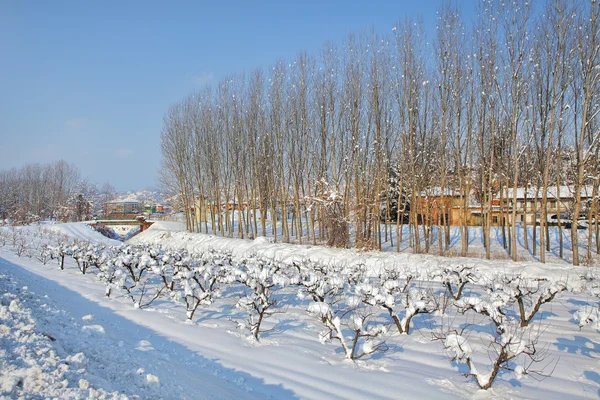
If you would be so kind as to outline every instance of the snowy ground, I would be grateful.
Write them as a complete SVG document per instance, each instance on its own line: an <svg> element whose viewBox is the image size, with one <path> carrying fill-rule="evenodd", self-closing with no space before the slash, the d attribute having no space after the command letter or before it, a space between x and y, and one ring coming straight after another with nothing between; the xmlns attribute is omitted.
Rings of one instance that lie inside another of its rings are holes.
<svg viewBox="0 0 600 400"><path fill-rule="evenodd" d="M564 228L560 230L555 227L549 227L550 243L550 251L546 251L546 261L558 263L572 263L572 247L570 230ZM517 231L517 252L519 261L539 261L540 230L537 226L536 240L538 249L534 257L533 252L533 226L527 226L527 238L523 229L520 225ZM482 229L481 227L469 227L469 244L468 257L485 258L485 250ZM504 247L501 227L491 227L491 259L506 260L510 259L510 255ZM397 252L397 245L396 224L387 224L387 236L385 233L386 227L383 223L380 228L382 233L382 250L388 252ZM450 230L450 243L447 255L454 256L460 254L462 244L459 227L452 226ZM402 239L400 243L400 252L412 252L414 248L410 246L410 229L408 225L404 225L402 229ZM580 258L586 255L589 230L582 229L578 230ZM303 220L303 236L301 242L296 236L291 235L290 242L308 244L313 242L307 236L309 223ZM433 240L430 245L429 254L439 254L437 227L433 227L431 236ZM273 237L273 231L270 216L266 224L266 236ZM279 242L283 236L281 222L277 222L276 229ZM234 223L234 236L238 238L238 217L236 212ZM563 239L563 258L560 257L559 239L561 234ZM211 224L202 222L203 232L208 226L209 232L213 233ZM424 235L421 231L421 251L425 253ZM592 261L600 264L600 257L594 254ZM351 228L350 237L352 243L354 239L354 233ZM594 236L591 248L595 249L596 241ZM292 226L291 218L287 225ZM262 232L259 224L259 234ZM186 230L184 228L178 228L178 230Z"/></svg>
<svg viewBox="0 0 600 400"><path fill-rule="evenodd" d="M140 232L140 227L138 226L124 225L117 225L115 226L111 226L114 232L118 235L120 240L126 240L134 236Z"/></svg>
<svg viewBox="0 0 600 400"><path fill-rule="evenodd" d="M117 246L122 243L119 241L107 238L101 235L89 225L85 223L65 223L63 224L46 224L42 225L43 228L48 229L67 236L71 238L75 238L108 245ZM38 228L33 226L31 227L26 227L25 229L34 230Z"/></svg>
<svg viewBox="0 0 600 400"><path fill-rule="evenodd" d="M399 398L596 398L600 397L600 334L588 327L580 330L573 318L576 308L591 301L586 294L566 293L544 310L541 320L545 329L541 337L542 344L547 346L554 371L551 377L540 381L527 376L518 381L513 374L502 375L492 389L486 392L478 390L472 378L463 377L464 366L449 362L440 343L431 340L430 332L436 321L428 316L414 317L415 328L411 335L391 335L387 340L392 350L357 362L345 360L335 344L321 345L317 339L320 329L318 321L306 313L307 304L299 302L269 319L267 328L273 328L258 342L247 339L236 327L244 312L232 307L236 300L226 296L206 310L199 310L193 323L185 323L185 310L168 301L161 301L149 309L135 310L124 296L105 298L103 287L92 274L82 275L71 259L62 272L54 261L44 265L34 259L18 257L6 247L0 249L0 288L18 301L35 322L34 332L45 347L54 350L59 360L77 359L70 370L77 369L69 379L72 397L85 396L85 389L80 388L79 379L84 379L92 389L120 393L131 398L356 398L386 399ZM249 241L217 239L201 235L177 233L178 226L160 223L133 239L139 243L159 242L177 247L200 248L204 246L225 248L239 252L258 251L266 256L283 259L317 258L325 262L350 262L361 256L373 268L386 264L409 263L421 266L448 263L449 259L440 257L379 253L368 254L314 247L271 244L264 240ZM554 275L580 272L563 265L542 265L534 263L487 262L473 259L460 259L484 269L518 269L536 275L543 274ZM8 315L9 338L2 337L2 351L13 348L17 333L16 326L20 317ZM89 240L106 240L87 228L56 225L53 229L74 233L81 232ZM3 394L11 397L16 394L4 388L4 383L9 379L0 373Z"/></svg>
<svg viewBox="0 0 600 400"><path fill-rule="evenodd" d="M477 268L493 272L498 270L522 272L536 277L545 276L550 272L555 275L567 275L572 274L578 276L586 272L588 267L581 267L575 268L562 262L542 264L537 262L528 261L514 262L510 261L488 260L477 258L452 258L429 255L418 255L407 252L398 253L393 251L387 252L374 251L368 252L360 252L353 249L340 249L317 246L280 243L273 243L270 238L259 237L255 240L222 238L220 236L186 232L184 225L178 222L157 222L143 233L132 238L128 243L135 244L158 244L174 249L186 249L191 252L197 253L210 249L216 249L231 252L235 255L240 256L244 254L257 254L274 260L289 262L293 261L300 262L312 260L327 264L350 264L360 262L374 269L410 264L424 268L431 268L456 263L477 266Z"/></svg>
<svg viewBox="0 0 600 400"><path fill-rule="evenodd" d="M147 320L141 315L133 317L130 306L110 304L113 308L102 305L101 290L95 292L96 286L74 281L70 288L44 278L0 257L0 289L5 293L1 299L0 320L0 398L23 395L29 398L45 398L52 396L63 398L92 398L96 393L105 394L107 398L139 398L188 399L294 397L277 386L270 387L247 374L226 368L219 363L187 349L185 342L172 341L172 337L154 328L160 325L170 325L177 330L176 325L165 316L157 315ZM35 270L33 263L28 265Z"/></svg>
<svg viewBox="0 0 600 400"><path fill-rule="evenodd" d="M0 393L29 397L39 395L66 398L79 398L98 397L119 398L119 392L109 393L88 381L88 358L82 353L70 353L72 346L68 345L69 351L62 344L73 340L65 340L66 327L69 331L74 327L74 323L64 313L48 304L47 297L39 297L29 290L28 286L21 286L14 277L0 274L0 289L3 293L0 299L0 383Z"/></svg>

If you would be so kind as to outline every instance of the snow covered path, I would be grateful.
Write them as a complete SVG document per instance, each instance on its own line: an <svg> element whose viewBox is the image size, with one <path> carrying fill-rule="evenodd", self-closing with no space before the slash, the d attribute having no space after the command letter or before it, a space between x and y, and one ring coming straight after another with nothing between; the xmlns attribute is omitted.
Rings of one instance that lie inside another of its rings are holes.
<svg viewBox="0 0 600 400"><path fill-rule="evenodd" d="M196 399L264 398L271 396L275 398L294 398L293 394L278 387L265 385L257 379L240 372L229 370L218 363L198 355L182 345L169 340L156 332L119 315L109 308L104 307L57 283L30 272L0 257L0 273L4 275L0 280L4 280L2 287L6 288L7 278L28 293L25 302L36 320L36 330L57 340L52 345L60 357L82 353L86 369L82 377L89 382L90 386L110 391L120 392L131 398Z"/></svg>
<svg viewBox="0 0 600 400"><path fill-rule="evenodd" d="M246 341L235 329L236 323L229 318L232 310L227 306L211 317L191 325L182 322L184 310L172 308L170 304L146 310L132 309L130 301L123 298L106 298L102 287L92 275L82 276L74 265L61 272L55 264L42 265L34 260L19 257L9 252L0 250L0 273L13 275L35 292L46 295L55 302L55 307L66 311L74 323L82 321L81 326L70 327L58 325L53 332L61 332L66 341L76 337L69 352L91 352L97 369L110 375L90 382L106 383L115 378L109 371L117 367L116 377L143 368L160 379L159 393L151 397L174 398L238 398L243 399L262 398L285 399L297 398L324 399L394 399L401 392L404 398L418 399L434 394L437 399L452 399L460 389L460 384L434 381L424 386L414 385L415 380L422 381L429 376L453 375L452 368L442 353L433 356L418 349L410 349L407 355L404 348L399 348L396 357L403 360L399 366L395 361L394 372L402 371L401 379L386 368L387 362L365 363L360 367L323 347L316 338L317 327L307 324L304 309L298 309L277 324L278 334L266 338L259 344ZM94 316L89 324L81 319L89 314ZM114 385L119 390L119 384L129 385L128 378ZM446 385L450 385L447 392L439 390ZM111 390L114 386L106 386L105 390Z"/></svg>

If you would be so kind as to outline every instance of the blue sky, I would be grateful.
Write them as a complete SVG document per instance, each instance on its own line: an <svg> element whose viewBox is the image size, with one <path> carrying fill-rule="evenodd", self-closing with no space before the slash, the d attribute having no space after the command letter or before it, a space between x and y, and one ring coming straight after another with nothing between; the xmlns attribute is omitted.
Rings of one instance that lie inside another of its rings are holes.
<svg viewBox="0 0 600 400"><path fill-rule="evenodd" d="M30 163L47 163L62 159L77 165L86 178L100 184L108 181L120 191L155 187L160 163L160 134L163 115L169 106L205 84L215 83L228 74L269 66L279 59L290 59L301 49L315 54L327 40L340 43L348 33L374 28L377 32L389 32L398 18L422 16L430 37L434 36L435 12L441 1L283 1L161 1L32 1L0 0L0 170ZM466 20L473 18L474 1L459 1Z"/></svg>

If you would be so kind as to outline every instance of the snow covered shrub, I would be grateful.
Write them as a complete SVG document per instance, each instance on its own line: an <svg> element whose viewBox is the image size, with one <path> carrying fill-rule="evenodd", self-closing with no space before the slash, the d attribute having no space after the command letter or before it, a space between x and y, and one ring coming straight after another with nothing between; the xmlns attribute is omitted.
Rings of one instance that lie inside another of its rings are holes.
<svg viewBox="0 0 600 400"><path fill-rule="evenodd" d="M464 375L474 378L481 389L487 390L492 386L499 373L503 371L514 372L519 380L525 374L536 374L540 376L546 376L543 369L552 363L545 364L541 369L533 369L547 359L547 349L538 347L538 341L541 334L540 327L527 326L523 327L518 319L506 317L499 313L491 310L498 310L492 305L479 303L469 309L490 318L492 327L490 332L463 329L450 331L435 337L443 341L443 345L452 361L466 364L470 371ZM472 344L482 344L485 349L488 361L491 364L484 373L480 369L486 357L480 356L478 362ZM469 298L468 302L475 298Z"/></svg>
<svg viewBox="0 0 600 400"><path fill-rule="evenodd" d="M592 300L590 301L592 304L587 304L582 306L574 313L574 318L578 323L581 328L588 324L593 328L600 331L600 276L597 270L592 269L583 276L581 280L583 288L590 296Z"/></svg>
<svg viewBox="0 0 600 400"><path fill-rule="evenodd" d="M64 270L64 265L65 257L72 255L73 251L72 252L73 245L69 244L68 242L64 241L55 246L50 248L51 250L51 256L50 254L51 259L55 259L58 261L61 270Z"/></svg>
<svg viewBox="0 0 600 400"><path fill-rule="evenodd" d="M103 260L105 246L101 245L94 244L89 242L77 242L71 249L71 255L76 262L82 274L86 274L88 267L93 266L98 267Z"/></svg>
<svg viewBox="0 0 600 400"><path fill-rule="evenodd" d="M22 236L21 236L12 243L14 243L13 247L16 254L20 257L26 256L31 258L31 254L32 248L31 250L30 242L27 240Z"/></svg>
<svg viewBox="0 0 600 400"><path fill-rule="evenodd" d="M384 351L388 349L384 338L388 333L387 324L379 318L380 308L364 301L363 294L374 290L369 279L366 275L364 263L359 262L341 267L320 265L314 263L305 264L302 270L301 288L298 293L299 298L309 298L313 300L306 309L308 313L319 320L325 328L319 335L319 340L323 343L334 341L339 342L346 358L355 360L378 351Z"/></svg>
<svg viewBox="0 0 600 400"><path fill-rule="evenodd" d="M117 265L118 255L120 251L120 247L107 247L102 251L102 255L96 260L96 266L99 271L97 275L98 280L105 286L105 293L106 297L110 297L114 289L122 289L124 285L125 275L125 271L121 266Z"/></svg>
<svg viewBox="0 0 600 400"><path fill-rule="evenodd" d="M10 238L11 244L14 250L15 248L16 250L17 244L23 237L23 233L21 229L19 229L13 225L12 227L11 225Z"/></svg>
<svg viewBox="0 0 600 400"><path fill-rule="evenodd" d="M165 289L165 287L158 277L160 273L159 259L160 251L147 247L137 247L127 246L120 248L113 265L122 269L125 271L121 280L123 288L128 296L132 301L135 308L141 308L148 307L154 301L160 297Z"/></svg>
<svg viewBox="0 0 600 400"><path fill-rule="evenodd" d="M176 250L161 249L160 246L156 246L153 250L158 251L157 260L158 262L157 267L153 269L153 272L159 276L167 292L170 293L175 289L175 278L178 272L178 267L189 257L189 253L185 250L176 251Z"/></svg>
<svg viewBox="0 0 600 400"><path fill-rule="evenodd" d="M118 266L114 263L112 258L109 257L109 261L107 261L99 266L100 271L97 276L98 280L104 284L105 288L105 295L109 298L114 289L120 289L124 286L124 282L125 276L123 269Z"/></svg>
<svg viewBox="0 0 600 400"><path fill-rule="evenodd" d="M36 259L42 263L45 266L49 258L51 258L52 253L52 249L49 245L45 244L42 245L38 247L36 254Z"/></svg>
<svg viewBox="0 0 600 400"><path fill-rule="evenodd" d="M46 228L42 226L38 226L37 229L33 230L31 235L35 238L42 239L50 237L53 233L49 230Z"/></svg>
<svg viewBox="0 0 600 400"><path fill-rule="evenodd" d="M245 293L237 302L236 307L248 312L248 320L238 324L240 328L249 330L254 338L258 341L261 330L261 326L265 318L277 313L284 312L279 307L279 302L276 297L277 290L293 283L297 283L298 276L293 274L293 270L287 268L283 264L252 255L247 257L239 262L237 267L232 268L233 275L230 279L234 279L246 287Z"/></svg>
<svg viewBox="0 0 600 400"><path fill-rule="evenodd" d="M343 291L346 286L346 280L341 274L341 269L335 267L314 262L307 260L303 260L300 264L295 264L300 272L300 277L298 293L297 295L300 300L309 298L316 302L323 302L332 303L335 298Z"/></svg>
<svg viewBox="0 0 600 400"><path fill-rule="evenodd" d="M514 296L519 296L518 291L510 290L510 286L504 290L490 291L486 297L464 296L454 302L454 306L460 314L472 313L485 318L476 322L464 324L461 329L442 328L439 332L433 334L434 339L441 340L452 361L466 364L470 371L464 375L474 378L481 389L489 389L498 375L503 371L514 371L518 379L527 374L536 374L540 376L546 376L543 369L552 363L547 363L540 369L533 368L547 359L547 349L538 347L538 341L542 331L541 324L535 325L528 323L524 325L520 314L514 311L513 307L517 302ZM485 362L480 353L487 353L487 361L491 364L486 372L480 372L481 365ZM480 350L479 358L476 350Z"/></svg>
<svg viewBox="0 0 600 400"><path fill-rule="evenodd" d="M338 302L334 305L323 302L312 302L308 307L307 312L312 316L319 319L326 329L319 334L319 341L324 344L335 340L339 343L347 359L355 360L376 352L389 350L384 339L388 332L388 327L377 318L377 308L365 305L360 298L353 296L348 296L343 303Z"/></svg>
<svg viewBox="0 0 600 400"><path fill-rule="evenodd" d="M341 271L341 274L350 285L354 285L368 281L369 278L366 275L366 265L363 260L358 260L360 261L354 262L344 266Z"/></svg>
<svg viewBox="0 0 600 400"><path fill-rule="evenodd" d="M410 334L411 319L418 314L427 314L435 312L438 308L438 304L434 295L430 289L420 288L410 285L416 273L408 268L405 269L395 268L393 269L385 269L380 273L379 280L374 283L366 283L355 285L354 289L356 296L360 297L365 304L379 307L387 312L400 334Z"/></svg>
<svg viewBox="0 0 600 400"><path fill-rule="evenodd" d="M542 305L553 301L557 295L567 289L567 284L566 280L550 278L532 278L517 274L513 275L507 274L498 274L485 284L486 290L490 293L494 293L498 296L506 298L506 303L504 307L509 306L516 302L518 309L518 314L520 318L520 323L522 327L527 326L539 311Z"/></svg>
<svg viewBox="0 0 600 400"><path fill-rule="evenodd" d="M10 237L10 233L3 229L0 229L0 246L5 247L8 242L9 242Z"/></svg>
<svg viewBox="0 0 600 400"><path fill-rule="evenodd" d="M227 282L229 273L231 268L231 256L214 251L208 251L200 255L192 257L188 256L180 257L176 257L170 256L166 261L173 259L177 259L174 265L175 271L173 275L171 290L171 296L178 302L185 302L186 306L186 316L188 321L191 321L198 307L212 304L215 299L221 296L221 291L220 284Z"/></svg>
<svg viewBox="0 0 600 400"><path fill-rule="evenodd" d="M580 327L585 327L583 326L590 325L594 329L600 331L600 307L597 305L586 305L580 307L573 316L578 323Z"/></svg>
<svg viewBox="0 0 600 400"><path fill-rule="evenodd" d="M469 284L473 284L477 282L479 278L478 270L473 266L460 264L458 265L452 265L444 268L438 273L434 274L434 278L440 279L442 284L445 288L447 295L455 300L459 300L463 294L465 287Z"/></svg>

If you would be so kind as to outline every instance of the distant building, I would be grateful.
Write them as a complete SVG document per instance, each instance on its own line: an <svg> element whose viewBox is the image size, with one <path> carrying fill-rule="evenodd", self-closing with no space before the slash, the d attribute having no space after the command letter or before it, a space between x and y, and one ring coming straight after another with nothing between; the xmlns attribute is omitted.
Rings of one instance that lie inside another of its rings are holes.
<svg viewBox="0 0 600 400"><path fill-rule="evenodd" d="M447 189L442 193L439 188L434 188L430 190L421 193L417 200L416 213L419 224L431 224L436 225L444 222L450 226L459 226L463 224L463 217L465 213L465 200L466 202L466 225L471 226L481 226L484 217L481 206L475 201L473 195L464 195L465 199L458 190L451 190ZM491 225L496 226L501 225L504 218L501 212L498 199L493 199L491 206Z"/></svg>
<svg viewBox="0 0 600 400"><path fill-rule="evenodd" d="M502 197L499 192L491 202L490 209L486 211L475 201L473 195L469 195L466 200L467 206L466 224L470 226L481 226L487 212L490 212L490 222L492 226L500 226L504 224L510 224L512 219L512 208L516 205L517 222L524 222L529 225L539 225L542 214L542 192L534 188L518 188L516 192L516 202L513 204L513 189L505 190ZM446 223L451 226L461 225L465 211L464 202L458 191L447 190L442 194L438 187L419 194L416 212L419 224L428 223L435 225L445 219ZM551 226L559 221L564 224L570 224L571 214L575 198L574 187L570 186L548 187L547 198L547 221ZM584 210L592 204L593 195L591 186L583 186L581 190L581 199Z"/></svg>
<svg viewBox="0 0 600 400"><path fill-rule="evenodd" d="M575 191L573 186L552 186L547 188L547 206L548 222L552 224L558 220L566 220L570 219L575 199ZM533 186L529 188L517 188L516 195L516 208L517 220L528 224L539 223L542 212L542 190L537 191ZM584 208L590 206L593 198L593 188L590 186L582 186L580 191L582 204ZM505 200L508 204L508 209L512 210L513 202L513 189L508 189Z"/></svg>
<svg viewBox="0 0 600 400"><path fill-rule="evenodd" d="M152 203L145 203L143 207L143 210L144 214L148 214L148 215L156 213L156 206Z"/></svg>
<svg viewBox="0 0 600 400"><path fill-rule="evenodd" d="M105 217L118 216L126 216L134 214L141 214L142 210L142 203L136 199L128 199L112 201L103 204L103 209Z"/></svg>

